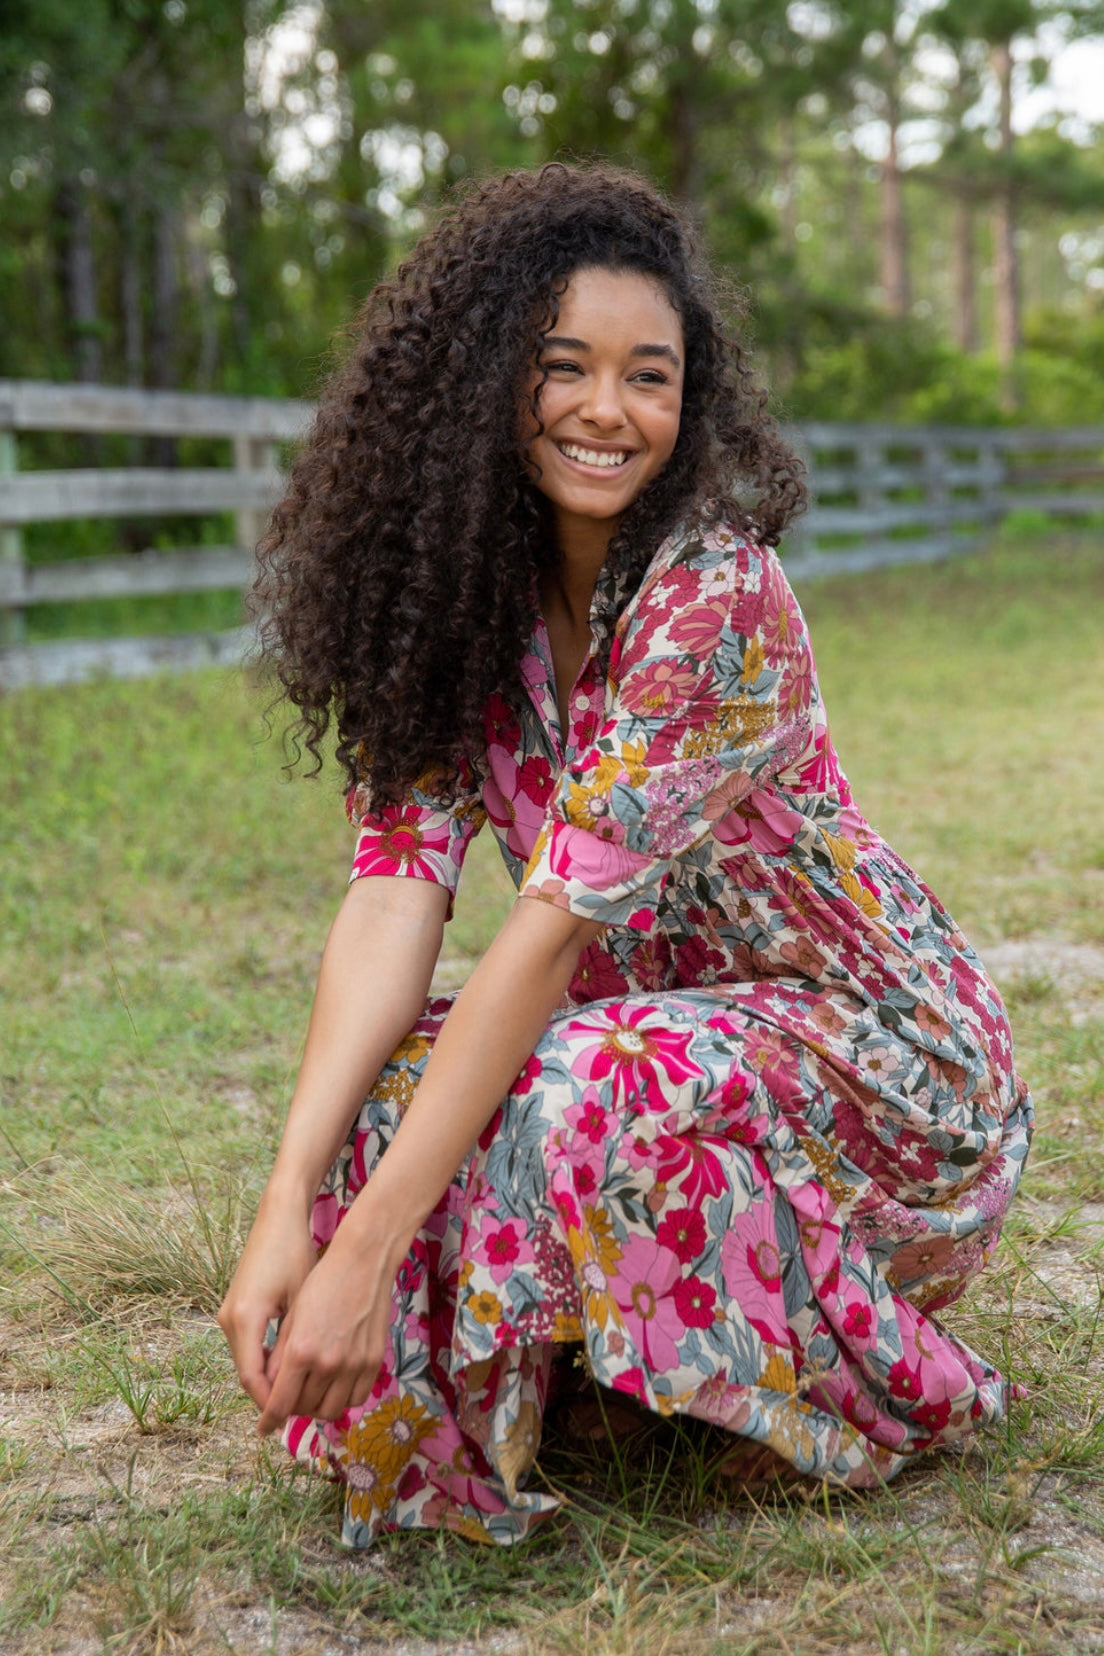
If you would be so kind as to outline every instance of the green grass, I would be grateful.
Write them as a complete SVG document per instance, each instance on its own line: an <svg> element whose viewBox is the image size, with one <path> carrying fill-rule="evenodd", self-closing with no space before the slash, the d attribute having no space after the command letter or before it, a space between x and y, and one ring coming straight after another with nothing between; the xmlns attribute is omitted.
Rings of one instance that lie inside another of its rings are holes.
<svg viewBox="0 0 1104 1656"><path fill-rule="evenodd" d="M861 805L996 962L1040 1115L1032 1165L994 1268L946 1320L1029 1387L1005 1424L961 1457L933 1458L872 1496L793 1492L754 1499L725 1484L714 1438L690 1422L662 1427L612 1455L546 1444L540 1471L567 1499L563 1511L525 1547L505 1553L430 1534L391 1537L366 1557L339 1551L337 1493L256 1440L211 1314L278 1134L321 946L346 875L351 842L335 782L282 781L277 741L265 741L260 697L227 672L18 694L0 704L0 845L0 1180L0 1650L6 1652L293 1651L474 1648L596 1656L736 1656L758 1652L1052 1653L1104 1650L1104 1178L1098 1151L1104 1132L1104 698L1098 662L1104 559L1097 539L1027 527L971 559L803 590L837 743ZM473 849L443 967L455 982L488 943L509 899L490 841Z"/></svg>

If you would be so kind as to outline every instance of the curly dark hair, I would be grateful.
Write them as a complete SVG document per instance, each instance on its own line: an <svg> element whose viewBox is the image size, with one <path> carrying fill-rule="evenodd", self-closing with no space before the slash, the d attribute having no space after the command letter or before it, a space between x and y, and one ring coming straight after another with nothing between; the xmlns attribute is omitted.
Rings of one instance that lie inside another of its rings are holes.
<svg viewBox="0 0 1104 1656"><path fill-rule="evenodd" d="M366 781L375 803L392 800L427 770L452 773L480 744L482 711L490 693L518 694L519 665L534 623L538 574L558 560L545 500L522 469L518 425L526 389L571 273L588 267L640 273L658 281L681 321L686 356L680 427L672 458L623 516L606 560L636 586L660 542L680 521L725 522L770 545L806 502L800 463L783 442L738 343L724 338L714 286L687 225L654 188L637 175L602 165L549 165L535 172L513 172L468 188L394 275L371 292L352 328L352 349L328 385L281 502L258 549L261 571L253 594L262 620L262 652L300 716L289 732L296 756L306 747L316 761L332 715L337 721L337 757L351 782Z"/></svg>

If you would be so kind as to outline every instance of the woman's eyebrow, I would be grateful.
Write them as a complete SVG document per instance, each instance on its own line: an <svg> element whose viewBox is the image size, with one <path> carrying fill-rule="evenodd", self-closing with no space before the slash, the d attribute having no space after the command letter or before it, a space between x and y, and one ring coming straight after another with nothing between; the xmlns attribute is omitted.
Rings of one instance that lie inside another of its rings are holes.
<svg viewBox="0 0 1104 1656"><path fill-rule="evenodd" d="M657 357L667 359L676 370L681 366L680 359L672 348L665 344L641 344L631 348L630 355L634 358L648 358Z"/></svg>
<svg viewBox="0 0 1104 1656"><path fill-rule="evenodd" d="M682 366L679 358L670 345L643 343L632 347L629 354L634 358L665 358L677 369ZM567 336L547 335L542 339L542 349L555 348L589 352L592 348L586 341Z"/></svg>

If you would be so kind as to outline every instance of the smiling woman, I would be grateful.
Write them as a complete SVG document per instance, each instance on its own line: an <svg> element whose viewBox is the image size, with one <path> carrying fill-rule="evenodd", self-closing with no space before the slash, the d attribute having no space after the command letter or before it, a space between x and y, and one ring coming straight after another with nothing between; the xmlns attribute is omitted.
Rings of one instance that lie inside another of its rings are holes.
<svg viewBox="0 0 1104 1656"><path fill-rule="evenodd" d="M998 995L954 922L858 811L833 751L804 620L772 548L804 498L799 473L719 316L687 230L643 180L608 170L553 167L491 181L462 199L364 308L348 364L331 387L262 547L268 650L314 756L332 717L358 838L351 885L325 949L302 1065L275 1164L220 1318L263 1430L347 1486L346 1539L364 1546L383 1528L447 1525L478 1538L514 1542L557 1501L529 1484L555 1375L577 1351L593 1379L644 1416L689 1413L715 1425L763 1465L856 1486L877 1484L924 1450L954 1444L1003 1414L1006 1382L933 1317L990 1257L1026 1155L1032 1116ZM468 844L489 819L520 896L460 995L425 998Z"/></svg>

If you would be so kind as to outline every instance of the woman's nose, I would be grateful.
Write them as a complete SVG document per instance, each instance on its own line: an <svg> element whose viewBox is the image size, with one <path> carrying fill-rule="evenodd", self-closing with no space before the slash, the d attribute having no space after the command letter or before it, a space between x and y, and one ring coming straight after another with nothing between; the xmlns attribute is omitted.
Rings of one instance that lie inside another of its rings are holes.
<svg viewBox="0 0 1104 1656"><path fill-rule="evenodd" d="M620 375L595 374L589 378L585 385L583 402L580 413L584 419L604 428L615 428L625 423L625 410Z"/></svg>

